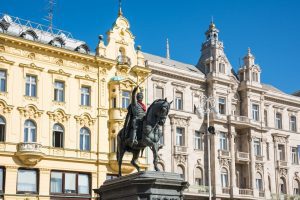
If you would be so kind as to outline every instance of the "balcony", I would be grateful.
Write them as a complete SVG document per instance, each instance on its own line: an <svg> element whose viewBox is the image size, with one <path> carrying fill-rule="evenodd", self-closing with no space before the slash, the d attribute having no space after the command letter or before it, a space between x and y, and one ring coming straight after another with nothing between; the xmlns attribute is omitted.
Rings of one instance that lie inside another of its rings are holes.
<svg viewBox="0 0 300 200"><path fill-rule="evenodd" d="M253 196L253 190L251 189L239 189L239 195L246 196Z"/></svg>
<svg viewBox="0 0 300 200"><path fill-rule="evenodd" d="M30 143L19 143L17 146L17 151L15 155L25 164L28 165L36 165L45 155L42 151L42 145L38 143L32 142L28 142Z"/></svg>
<svg viewBox="0 0 300 200"><path fill-rule="evenodd" d="M230 157L230 151L224 150L220 150L218 151L219 157L228 158Z"/></svg>
<svg viewBox="0 0 300 200"><path fill-rule="evenodd" d="M256 154L255 159L257 162L263 162L263 156L257 155Z"/></svg>
<svg viewBox="0 0 300 200"><path fill-rule="evenodd" d="M230 119L231 123L237 124L235 125L239 128L244 128L249 126L250 124L250 119L246 116L230 116Z"/></svg>
<svg viewBox="0 0 300 200"><path fill-rule="evenodd" d="M236 160L238 161L242 161L249 162L250 161L249 154L250 153L242 152L236 152Z"/></svg>
<svg viewBox="0 0 300 200"><path fill-rule="evenodd" d="M230 194L230 188L224 187L222 189L222 193L225 194Z"/></svg>
<svg viewBox="0 0 300 200"><path fill-rule="evenodd" d="M287 161L277 160L277 164L278 168L288 168L288 162Z"/></svg>
<svg viewBox="0 0 300 200"><path fill-rule="evenodd" d="M207 195L209 194L209 188L208 186L198 185L192 185L185 191L189 193L193 193Z"/></svg>
<svg viewBox="0 0 300 200"><path fill-rule="evenodd" d="M187 148L189 147L183 146L176 146L178 145L174 146L174 154L185 154L186 156L187 152Z"/></svg>
<svg viewBox="0 0 300 200"><path fill-rule="evenodd" d="M131 65L131 61L129 57L122 55L121 55L117 57L117 64L120 65Z"/></svg>

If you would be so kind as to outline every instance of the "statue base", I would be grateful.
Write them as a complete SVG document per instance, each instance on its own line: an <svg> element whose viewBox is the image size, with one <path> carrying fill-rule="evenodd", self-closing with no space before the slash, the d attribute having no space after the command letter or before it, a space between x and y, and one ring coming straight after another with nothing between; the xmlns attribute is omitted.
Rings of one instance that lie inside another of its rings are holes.
<svg viewBox="0 0 300 200"><path fill-rule="evenodd" d="M188 187L188 183L181 178L179 174L166 172L144 171L113 179L105 181L103 185L98 189L94 189L95 193L99 195L98 200L161 200L183 200L183 190Z"/></svg>

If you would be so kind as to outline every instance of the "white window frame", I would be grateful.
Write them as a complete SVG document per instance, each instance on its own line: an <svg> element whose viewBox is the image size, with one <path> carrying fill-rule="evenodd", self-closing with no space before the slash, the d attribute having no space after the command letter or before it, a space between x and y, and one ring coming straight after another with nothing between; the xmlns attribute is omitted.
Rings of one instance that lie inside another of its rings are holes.
<svg viewBox="0 0 300 200"><path fill-rule="evenodd" d="M185 128L181 127L176 127L176 146L184 146L185 144Z"/></svg>
<svg viewBox="0 0 300 200"><path fill-rule="evenodd" d="M203 141L202 135L200 131L195 131L194 134L194 149L197 150L203 150L203 143L202 139Z"/></svg>
<svg viewBox="0 0 300 200"><path fill-rule="evenodd" d="M219 150L226 151L228 151L228 140L227 136L225 132L220 132L219 137Z"/></svg>
<svg viewBox="0 0 300 200"><path fill-rule="evenodd" d="M56 82L55 80L54 87L54 100L58 102L64 102L65 98L65 83L62 81L57 80Z"/></svg>
<svg viewBox="0 0 300 200"><path fill-rule="evenodd" d="M6 92L7 90L7 71L2 69L0 69L0 91L2 92Z"/></svg>
<svg viewBox="0 0 300 200"><path fill-rule="evenodd" d="M259 111L260 106L257 104L252 104L252 119L255 121L259 121L260 114Z"/></svg>
<svg viewBox="0 0 300 200"><path fill-rule="evenodd" d="M37 97L37 76L29 74L27 74L26 77L25 91L25 95L28 96L33 97ZM28 94L27 91L27 86L28 88ZM35 90L35 94L34 92Z"/></svg>
<svg viewBox="0 0 300 200"><path fill-rule="evenodd" d="M130 103L130 92L128 91L123 90L122 93L122 108L127 109Z"/></svg>
<svg viewBox="0 0 300 200"><path fill-rule="evenodd" d="M90 106L91 104L91 87L89 86L81 86L81 105L84 106Z"/></svg>
<svg viewBox="0 0 300 200"><path fill-rule="evenodd" d="M296 116L292 115L291 117L290 115L290 119L289 123L290 127L290 131L297 132L297 120Z"/></svg>
<svg viewBox="0 0 300 200"><path fill-rule="evenodd" d="M178 91L176 91L175 94L175 106L176 110L183 110L183 93ZM177 98L177 93L178 95L179 96L180 94L180 97L178 97Z"/></svg>
<svg viewBox="0 0 300 200"><path fill-rule="evenodd" d="M224 115L226 115L226 98L224 97L219 97L218 102L219 110L219 114Z"/></svg>
<svg viewBox="0 0 300 200"><path fill-rule="evenodd" d="M275 115L275 125L277 129L282 129L282 114L278 112L276 112Z"/></svg>

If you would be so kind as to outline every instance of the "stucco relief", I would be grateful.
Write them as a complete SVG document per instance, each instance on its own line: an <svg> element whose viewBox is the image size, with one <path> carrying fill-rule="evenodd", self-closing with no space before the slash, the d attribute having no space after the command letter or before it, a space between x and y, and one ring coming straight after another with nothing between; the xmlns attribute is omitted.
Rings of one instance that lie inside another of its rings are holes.
<svg viewBox="0 0 300 200"><path fill-rule="evenodd" d="M34 105L30 104L32 105L28 105L24 107L19 107L17 108L22 116L26 118L34 119L40 117L42 116L40 115L42 115L44 111L40 110Z"/></svg>
<svg viewBox="0 0 300 200"><path fill-rule="evenodd" d="M0 113L2 114L11 113L11 112L13 108L13 106L7 104L4 100L0 100Z"/></svg>
<svg viewBox="0 0 300 200"><path fill-rule="evenodd" d="M50 119L54 121L55 122L63 123L67 121L68 121L68 120L70 117L70 115L65 113L65 111L61 109L58 109L53 112L49 111L47 113Z"/></svg>
<svg viewBox="0 0 300 200"><path fill-rule="evenodd" d="M264 168L263 164L259 163L256 163L255 166L256 171L258 171L262 173L263 172L263 168Z"/></svg>
<svg viewBox="0 0 300 200"><path fill-rule="evenodd" d="M82 126L86 126L88 127L93 126L96 120L96 118L92 118L90 114L88 113L84 113L79 116L74 116L74 119L75 117L77 123L78 123Z"/></svg>

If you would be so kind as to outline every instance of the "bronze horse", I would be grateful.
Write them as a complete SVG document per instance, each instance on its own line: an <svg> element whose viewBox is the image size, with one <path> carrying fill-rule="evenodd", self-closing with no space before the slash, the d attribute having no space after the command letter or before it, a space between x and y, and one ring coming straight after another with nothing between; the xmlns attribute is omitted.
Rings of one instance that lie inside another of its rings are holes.
<svg viewBox="0 0 300 200"><path fill-rule="evenodd" d="M162 135L162 132L159 126L163 126L169 113L171 102L168 102L167 99L158 99L153 102L148 109L146 114L138 128L137 134L137 138L138 142L131 147L125 142L127 138L127 134L125 130L130 131L131 128L127 129L125 127L119 131L117 138L117 159L119 167L119 176L122 176L121 168L123 157L126 152L131 152L133 155L131 163L139 172L140 168L136 162L138 159L140 152L144 150L146 147L150 147L153 153L153 162L155 170L159 171L157 165L158 159L159 141Z"/></svg>

